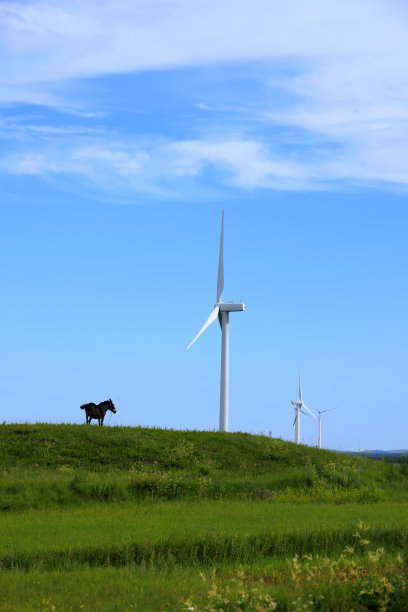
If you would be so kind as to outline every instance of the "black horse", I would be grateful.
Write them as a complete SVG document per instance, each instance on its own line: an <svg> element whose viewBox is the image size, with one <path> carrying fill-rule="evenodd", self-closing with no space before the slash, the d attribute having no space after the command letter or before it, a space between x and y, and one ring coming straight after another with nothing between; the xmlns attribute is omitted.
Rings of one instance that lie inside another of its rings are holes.
<svg viewBox="0 0 408 612"><path fill-rule="evenodd" d="M80 406L80 408L85 410L86 416L86 423L89 425L92 419L98 419L98 425L102 426L106 412L109 410L113 413L117 412L113 402L111 399L102 402L97 405L93 402L86 404Z"/></svg>

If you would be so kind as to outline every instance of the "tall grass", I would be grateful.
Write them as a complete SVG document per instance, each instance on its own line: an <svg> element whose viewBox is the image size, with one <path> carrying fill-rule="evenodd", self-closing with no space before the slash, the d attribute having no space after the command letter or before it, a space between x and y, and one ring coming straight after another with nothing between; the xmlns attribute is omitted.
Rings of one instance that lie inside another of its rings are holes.
<svg viewBox="0 0 408 612"><path fill-rule="evenodd" d="M352 537L355 523L361 519L371 522L370 540L392 552L404 550L407 542L408 526L407 522L408 506L399 504L391 506L384 504L362 507L358 504L345 505L339 510L331 505L308 504L304 507L291 504L271 504L267 501L231 501L190 503L178 501L164 503L91 505L74 511L46 510L3 515L0 519L1 567L8 569L68 569L79 565L100 566L124 566L130 564L144 564L150 567L169 568L179 564L208 566L215 563L253 563L257 558L285 557L303 553L333 554L340 551Z"/></svg>
<svg viewBox="0 0 408 612"><path fill-rule="evenodd" d="M178 565L185 565L189 567L211 567L215 564L251 564L263 558L286 558L296 555L327 555L340 554L351 540L355 529L334 530L320 529L294 531L280 534L262 533L258 535L250 535L238 534L234 535L208 534L201 536L174 539L150 540L138 542L127 542L119 544L107 543L103 545L67 547L61 549L23 550L6 553L1 556L1 566L3 570L20 569L25 571L38 570L70 570L81 566L92 567L119 567L142 564L150 568L171 569ZM388 551L393 552L404 550L407 544L407 533L397 529L383 528L374 530L368 534L373 545L377 547L386 547Z"/></svg>
<svg viewBox="0 0 408 612"><path fill-rule="evenodd" d="M98 473L52 470L30 471L18 469L3 472L0 482L0 510L13 511L20 511L31 508L54 507L70 507L94 501L116 502L121 501L141 501L145 499L189 500L194 499L268 499L275 502L303 503L307 501L319 501L340 504L356 501L363 503L373 503L383 501L386 497L386 491L373 483L367 484L363 481L347 485L322 479L310 480L308 473L300 468L289 468L285 474L229 478L202 476L180 471L174 472L145 470L136 472L132 471L121 473Z"/></svg>
<svg viewBox="0 0 408 612"><path fill-rule="evenodd" d="M77 610L129 612L135 610L193 610L199 612L230 611L255 612L300 610L304 612L318 610L368 612L366 610L404 612L408 598L408 579L407 568L401 555L392 555L368 540L371 531L360 521L342 552L325 556L310 553L248 565L238 562L233 566L223 563L197 571L194 567L179 566L171 567L168 563L159 571L156 564L120 567L98 567L70 568L69 572L38 570L24 572L14 569L0 573L0 605L3 612L64 612Z"/></svg>

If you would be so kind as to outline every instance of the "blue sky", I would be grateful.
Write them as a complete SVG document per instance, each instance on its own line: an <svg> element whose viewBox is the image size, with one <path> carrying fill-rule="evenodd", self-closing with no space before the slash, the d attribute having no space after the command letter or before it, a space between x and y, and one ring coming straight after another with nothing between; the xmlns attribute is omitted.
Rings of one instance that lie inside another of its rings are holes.
<svg viewBox="0 0 408 612"><path fill-rule="evenodd" d="M256 0L188 1L49 2L4 2L0 7L0 154L1 256L3 275L0 388L4 421L83 422L80 404L112 397L119 410L110 423L214 430L218 425L220 332L214 324L187 353L185 349L205 320L215 302L221 210L225 208L225 300L245 301L247 311L230 315L230 429L294 438L290 400L295 398L299 365L302 371L303 393L310 407L338 408L323 419L323 446L342 449L407 448L408 401L405 394L407 362L407 165L408 117L406 3L398 0L285 2ZM304 416L301 425L302 441L316 445L317 424Z"/></svg>

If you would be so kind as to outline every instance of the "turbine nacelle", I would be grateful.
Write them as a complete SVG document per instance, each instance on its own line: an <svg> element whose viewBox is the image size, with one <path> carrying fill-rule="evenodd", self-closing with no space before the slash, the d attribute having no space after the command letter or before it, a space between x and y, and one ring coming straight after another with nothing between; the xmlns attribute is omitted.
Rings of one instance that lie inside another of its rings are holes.
<svg viewBox="0 0 408 612"><path fill-rule="evenodd" d="M221 312L233 312L244 311L246 307L245 308L245 304L241 303L227 302L219 302L214 305L214 308L219 308L220 313Z"/></svg>

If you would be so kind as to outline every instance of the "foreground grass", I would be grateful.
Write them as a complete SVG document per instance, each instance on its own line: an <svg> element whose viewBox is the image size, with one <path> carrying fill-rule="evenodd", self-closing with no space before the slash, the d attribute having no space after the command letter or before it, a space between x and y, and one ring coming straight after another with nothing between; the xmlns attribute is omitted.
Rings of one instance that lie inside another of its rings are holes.
<svg viewBox="0 0 408 612"><path fill-rule="evenodd" d="M275 557L282 558L304 553L339 554L353 538L356 523L361 519L370 525L369 537L374 546L384 546L390 552L403 552L408 543L408 504L345 505L340 508L327 504L307 504L303 506L287 504L277 504L266 501L225 501L183 502L177 501L139 504L96 504L74 510L32 511L15 514L3 514L0 519L1 564L3 568L44 569L67 569L78 566L119 566L142 564L163 569L181 565L210 567L215 563L252 562L257 559Z"/></svg>
<svg viewBox="0 0 408 612"><path fill-rule="evenodd" d="M64 611L197 610L406 610L408 601L406 563L408 531L408 477L406 464L393 465L300 446L263 436L201 432L182 432L135 428L103 428L82 426L38 425L0 425L0 609L11 612Z"/></svg>
<svg viewBox="0 0 408 612"><path fill-rule="evenodd" d="M205 572L183 567L160 571L142 566L130 568L85 568L68 572L44 571L23 572L14 570L0 574L0 607L5 612L66 612L83 611L87 612L176 611L251 611L328 610L342 612L346 610L364 611L371 610L386 610L405 611L408 598L406 566L400 557L383 555L380 550L363 554L345 553L336 558L296 557L290 560L263 564L231 567L222 565Z"/></svg>

